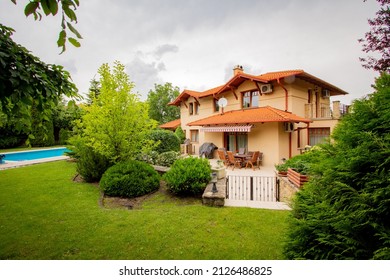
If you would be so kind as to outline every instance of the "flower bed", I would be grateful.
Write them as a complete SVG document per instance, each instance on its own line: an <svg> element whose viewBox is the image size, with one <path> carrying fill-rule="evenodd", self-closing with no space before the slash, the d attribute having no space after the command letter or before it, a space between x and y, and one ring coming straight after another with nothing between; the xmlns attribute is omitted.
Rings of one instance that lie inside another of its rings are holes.
<svg viewBox="0 0 390 280"><path fill-rule="evenodd" d="M308 181L308 177L307 175L303 175L298 172L295 170L291 168L288 168L287 175L288 180L295 185L299 187L301 187L304 183Z"/></svg>

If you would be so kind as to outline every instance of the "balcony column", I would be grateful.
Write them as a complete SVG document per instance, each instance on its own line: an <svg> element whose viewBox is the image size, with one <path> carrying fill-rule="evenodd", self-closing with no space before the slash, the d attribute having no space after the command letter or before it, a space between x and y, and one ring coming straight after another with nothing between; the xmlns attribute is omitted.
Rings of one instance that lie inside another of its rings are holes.
<svg viewBox="0 0 390 280"><path fill-rule="evenodd" d="M340 101L333 101L333 118L336 119L340 119L341 116L340 111Z"/></svg>

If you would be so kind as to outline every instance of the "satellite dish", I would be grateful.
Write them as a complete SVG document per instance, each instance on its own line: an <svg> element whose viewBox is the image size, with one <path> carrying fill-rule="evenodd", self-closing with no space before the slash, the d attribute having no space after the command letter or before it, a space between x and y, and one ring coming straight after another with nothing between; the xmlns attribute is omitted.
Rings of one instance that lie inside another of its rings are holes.
<svg viewBox="0 0 390 280"><path fill-rule="evenodd" d="M220 98L218 101L218 105L222 108L226 107L228 102L227 103L227 99L225 98Z"/></svg>

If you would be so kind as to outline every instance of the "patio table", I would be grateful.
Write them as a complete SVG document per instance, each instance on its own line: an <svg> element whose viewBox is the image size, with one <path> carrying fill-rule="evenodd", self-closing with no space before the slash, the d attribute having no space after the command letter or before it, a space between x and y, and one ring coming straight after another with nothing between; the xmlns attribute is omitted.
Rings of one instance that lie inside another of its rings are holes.
<svg viewBox="0 0 390 280"><path fill-rule="evenodd" d="M238 154L234 154L234 157L240 160L241 162L241 163L242 168L244 164L246 159L250 159L252 156L248 154L240 154L236 153Z"/></svg>

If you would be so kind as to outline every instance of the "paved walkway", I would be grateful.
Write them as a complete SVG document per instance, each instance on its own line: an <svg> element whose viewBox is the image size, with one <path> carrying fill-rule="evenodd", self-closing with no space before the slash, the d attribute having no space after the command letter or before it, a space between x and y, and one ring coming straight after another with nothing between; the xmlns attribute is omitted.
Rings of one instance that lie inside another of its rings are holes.
<svg viewBox="0 0 390 280"><path fill-rule="evenodd" d="M19 161L9 161L0 165L0 170L11 169L9 168L14 168L31 165L47 162L62 160L68 159L70 157L66 156L59 156L57 157L48 158L42 159L33 160Z"/></svg>
<svg viewBox="0 0 390 280"><path fill-rule="evenodd" d="M224 206L233 207L244 207L264 209L281 210L291 210L288 204L283 202L269 202L253 201L237 200L225 199ZM276 175L276 171L274 167L266 166L260 166L260 170L256 167L254 171L252 168L234 168L234 170L230 167L225 171L227 176L231 175L242 176L261 176L270 177ZM209 159L211 166L218 166L217 159Z"/></svg>

